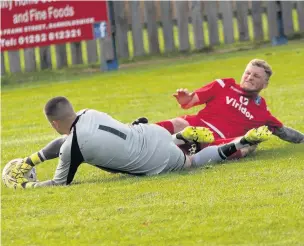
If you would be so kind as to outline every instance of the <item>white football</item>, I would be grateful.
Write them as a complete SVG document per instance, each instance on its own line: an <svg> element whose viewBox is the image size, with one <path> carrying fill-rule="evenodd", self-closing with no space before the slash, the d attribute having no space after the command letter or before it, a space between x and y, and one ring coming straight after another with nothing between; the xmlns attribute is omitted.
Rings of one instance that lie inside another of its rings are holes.
<svg viewBox="0 0 304 246"><path fill-rule="evenodd" d="M17 159L14 159L7 163L4 168L2 172L2 179L5 185L8 186L8 182L13 179L11 176L11 171L16 165L21 163L24 160L20 158ZM24 177L30 181L30 182L34 182L37 181L37 176L36 169L34 166L30 171L24 174Z"/></svg>

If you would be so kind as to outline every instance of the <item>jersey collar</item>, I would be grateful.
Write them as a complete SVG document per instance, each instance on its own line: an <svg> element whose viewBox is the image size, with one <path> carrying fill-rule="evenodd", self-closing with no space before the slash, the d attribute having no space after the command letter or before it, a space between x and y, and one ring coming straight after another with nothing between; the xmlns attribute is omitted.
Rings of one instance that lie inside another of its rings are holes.
<svg viewBox="0 0 304 246"><path fill-rule="evenodd" d="M78 115L72 124L70 128L70 132L74 126L75 126L79 119L83 114L85 114L88 109L84 110L80 115Z"/></svg>
<svg viewBox="0 0 304 246"><path fill-rule="evenodd" d="M236 85L231 86L231 89L246 97L255 99L260 98L260 96L255 94L256 95L253 95L245 91L241 88L239 84L234 84Z"/></svg>

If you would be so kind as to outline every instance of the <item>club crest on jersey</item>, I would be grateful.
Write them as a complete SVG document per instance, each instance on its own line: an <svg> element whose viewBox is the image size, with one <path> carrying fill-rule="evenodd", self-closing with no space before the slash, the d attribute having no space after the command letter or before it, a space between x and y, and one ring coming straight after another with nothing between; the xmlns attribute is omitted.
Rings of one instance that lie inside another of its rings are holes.
<svg viewBox="0 0 304 246"><path fill-rule="evenodd" d="M256 105L260 105L261 103L261 97L259 96L258 95L255 99L255 103Z"/></svg>
<svg viewBox="0 0 304 246"><path fill-rule="evenodd" d="M240 97L240 103L246 106L248 105L249 101L249 99L245 97L241 96Z"/></svg>
<svg viewBox="0 0 304 246"><path fill-rule="evenodd" d="M249 102L249 99L245 97L241 96L239 99L239 103L235 98L232 98L228 96L226 96L226 104L229 105L230 105L239 111L247 118L250 120L252 120L254 117L248 110L245 106L247 106Z"/></svg>

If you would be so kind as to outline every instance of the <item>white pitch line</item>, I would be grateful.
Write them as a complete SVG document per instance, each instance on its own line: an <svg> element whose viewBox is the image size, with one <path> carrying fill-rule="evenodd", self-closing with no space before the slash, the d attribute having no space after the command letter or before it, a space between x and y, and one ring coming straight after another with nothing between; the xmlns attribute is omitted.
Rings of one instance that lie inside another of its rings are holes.
<svg viewBox="0 0 304 246"><path fill-rule="evenodd" d="M17 137L17 138L10 140L8 140L2 139L1 145L3 146L1 147L11 147L13 145L30 143L31 142L33 143L43 141L47 141L45 142L52 140L56 138L56 136L52 135L40 135L40 136L25 138L20 139L20 138Z"/></svg>

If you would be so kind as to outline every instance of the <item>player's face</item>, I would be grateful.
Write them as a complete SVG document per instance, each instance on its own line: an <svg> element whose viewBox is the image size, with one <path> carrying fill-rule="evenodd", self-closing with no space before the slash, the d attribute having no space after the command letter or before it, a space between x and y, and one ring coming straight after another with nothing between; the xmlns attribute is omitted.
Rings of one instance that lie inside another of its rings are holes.
<svg viewBox="0 0 304 246"><path fill-rule="evenodd" d="M259 93L262 89L266 88L268 83L267 78L267 76L264 69L260 67L254 66L250 64L246 66L246 68L244 73L242 77L240 85L243 90L249 92L254 92Z"/></svg>

